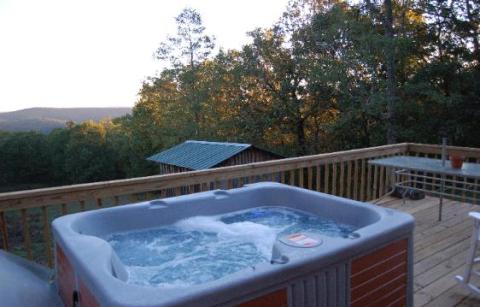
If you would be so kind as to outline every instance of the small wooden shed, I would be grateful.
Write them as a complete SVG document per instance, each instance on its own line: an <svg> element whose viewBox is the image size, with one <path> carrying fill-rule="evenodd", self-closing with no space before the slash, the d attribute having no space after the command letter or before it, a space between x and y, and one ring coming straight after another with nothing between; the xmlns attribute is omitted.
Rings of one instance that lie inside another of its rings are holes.
<svg viewBox="0 0 480 307"><path fill-rule="evenodd" d="M183 172L187 171L208 169L218 167L244 164L283 158L282 156L265 150L260 149L250 144L219 142L213 142L188 140L171 148L148 157L147 160L155 162L160 165L160 174Z"/></svg>

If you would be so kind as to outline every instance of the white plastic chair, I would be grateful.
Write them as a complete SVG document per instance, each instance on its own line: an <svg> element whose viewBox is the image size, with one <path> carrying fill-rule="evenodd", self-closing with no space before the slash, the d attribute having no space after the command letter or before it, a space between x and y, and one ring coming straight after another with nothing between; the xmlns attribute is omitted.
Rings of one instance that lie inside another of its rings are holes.
<svg viewBox="0 0 480 307"><path fill-rule="evenodd" d="M472 235L470 248L467 256L466 265L464 276L457 275L455 278L460 283L467 287L468 290L477 295L480 295L480 288L470 282L473 273L474 274L480 277L480 272L473 269L473 265L480 262L480 257L475 257L478 247L479 249L480 233L480 212L469 212L469 216L474 219L474 226Z"/></svg>

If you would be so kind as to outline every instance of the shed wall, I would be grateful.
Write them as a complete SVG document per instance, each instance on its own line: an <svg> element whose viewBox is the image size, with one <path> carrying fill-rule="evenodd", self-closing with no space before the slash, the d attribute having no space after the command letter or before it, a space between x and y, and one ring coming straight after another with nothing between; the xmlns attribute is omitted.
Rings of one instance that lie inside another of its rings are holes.
<svg viewBox="0 0 480 307"><path fill-rule="evenodd" d="M259 162L277 159L281 158L276 155L270 153L256 148L255 147L251 147L226 160L215 166L215 167L219 167L237 165L246 164L255 162Z"/></svg>
<svg viewBox="0 0 480 307"><path fill-rule="evenodd" d="M252 147L254 148L249 148L220 163L211 168L230 166L245 164L256 162L260 162L265 161L277 159L281 158L281 157L259 149ZM193 170L190 169L173 165L160 163L159 166L159 174L164 174L184 172Z"/></svg>

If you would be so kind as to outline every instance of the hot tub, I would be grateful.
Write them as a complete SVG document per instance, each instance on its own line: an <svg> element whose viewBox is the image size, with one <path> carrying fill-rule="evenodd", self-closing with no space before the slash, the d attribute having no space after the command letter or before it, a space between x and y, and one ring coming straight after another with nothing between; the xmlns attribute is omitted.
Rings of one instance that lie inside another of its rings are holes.
<svg viewBox="0 0 480 307"><path fill-rule="evenodd" d="M57 219L52 223L55 241L57 284L59 294L66 306L348 306L385 305L390 304L411 306L413 297L412 236L414 221L411 215L361 202L280 184L265 182L230 190L218 190L68 215Z"/></svg>

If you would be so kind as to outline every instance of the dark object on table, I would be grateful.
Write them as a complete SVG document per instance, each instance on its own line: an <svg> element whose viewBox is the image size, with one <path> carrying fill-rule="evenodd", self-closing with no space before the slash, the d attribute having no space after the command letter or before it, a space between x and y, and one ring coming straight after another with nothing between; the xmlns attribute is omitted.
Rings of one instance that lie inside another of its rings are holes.
<svg viewBox="0 0 480 307"><path fill-rule="evenodd" d="M402 187L395 187L394 191L390 195L397 198L403 198L407 197L411 199L412 200L419 200L425 198L425 193L421 191L416 190Z"/></svg>

